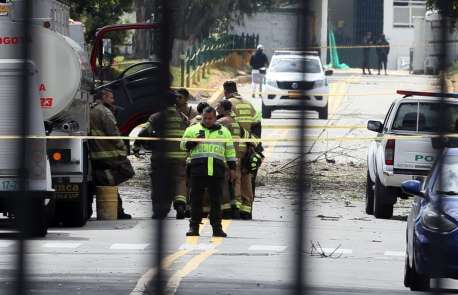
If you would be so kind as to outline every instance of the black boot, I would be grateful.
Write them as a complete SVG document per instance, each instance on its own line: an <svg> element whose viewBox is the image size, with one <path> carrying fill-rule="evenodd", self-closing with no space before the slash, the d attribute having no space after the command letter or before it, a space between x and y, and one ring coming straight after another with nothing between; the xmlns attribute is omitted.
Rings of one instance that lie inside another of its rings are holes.
<svg viewBox="0 0 458 295"><path fill-rule="evenodd" d="M197 236L201 235L199 233L199 225L191 224L189 230L186 234L186 236Z"/></svg>
<svg viewBox="0 0 458 295"><path fill-rule="evenodd" d="M176 219L185 219L186 215L186 206L183 204L179 204L175 206L176 214Z"/></svg>
<svg viewBox="0 0 458 295"><path fill-rule="evenodd" d="M237 207L233 207L232 210L232 219L233 219L237 220L241 218L240 215L240 211Z"/></svg>
<svg viewBox="0 0 458 295"><path fill-rule="evenodd" d="M227 220L233 219L232 218L232 211L230 210L224 210L222 213L222 219Z"/></svg>
<svg viewBox="0 0 458 295"><path fill-rule="evenodd" d="M216 225L218 226L213 226L213 237L223 237L223 238L227 237L227 235L223 230L221 225Z"/></svg>

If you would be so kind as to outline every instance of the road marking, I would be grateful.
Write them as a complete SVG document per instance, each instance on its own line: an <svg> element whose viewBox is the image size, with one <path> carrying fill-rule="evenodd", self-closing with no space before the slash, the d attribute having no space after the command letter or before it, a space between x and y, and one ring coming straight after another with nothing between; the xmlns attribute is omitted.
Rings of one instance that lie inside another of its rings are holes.
<svg viewBox="0 0 458 295"><path fill-rule="evenodd" d="M248 248L248 251L257 251L276 252L281 252L283 251L288 247L284 246L264 245L253 245Z"/></svg>
<svg viewBox="0 0 458 295"><path fill-rule="evenodd" d="M386 256L391 256L404 257L405 255L405 251L385 251L384 254Z"/></svg>
<svg viewBox="0 0 458 295"><path fill-rule="evenodd" d="M136 244L118 243L120 244L115 244L111 245L110 250L142 250L146 249L149 245L150 244Z"/></svg>
<svg viewBox="0 0 458 295"><path fill-rule="evenodd" d="M179 248L181 250L207 250L211 249L215 247L214 244L204 244L202 243L194 245L193 244L189 244L185 243L186 244L182 244Z"/></svg>
<svg viewBox="0 0 458 295"><path fill-rule="evenodd" d="M75 249L82 245L80 244L82 243L75 243L57 242L49 242L51 243L46 243L41 247L46 248L54 248L71 249Z"/></svg>
<svg viewBox="0 0 458 295"><path fill-rule="evenodd" d="M151 268L146 272L142 276L137 282L135 288L131 291L130 295L142 295L147 291L148 285L153 279L157 273L157 268ZM185 255L191 251L189 250L179 250L174 253L167 256L162 260L161 265L162 269L166 270L171 267L174 262ZM186 237L186 244L190 245L194 245L198 244L199 236L195 237ZM200 227L200 235L204 228L208 223L208 219L203 219L203 223Z"/></svg>
<svg viewBox="0 0 458 295"><path fill-rule="evenodd" d="M0 248L6 248L11 246L15 243L12 241L0 241Z"/></svg>
<svg viewBox="0 0 458 295"><path fill-rule="evenodd" d="M199 254L195 256L187 263L180 269L174 273L172 277L169 280L167 284L166 291L167 294L175 294L182 280L193 271L197 269L200 265L215 253L217 252L216 247L220 245L224 240L224 238L214 237L210 240L212 241L214 247ZM222 220L223 231L227 231L232 221L230 220Z"/></svg>

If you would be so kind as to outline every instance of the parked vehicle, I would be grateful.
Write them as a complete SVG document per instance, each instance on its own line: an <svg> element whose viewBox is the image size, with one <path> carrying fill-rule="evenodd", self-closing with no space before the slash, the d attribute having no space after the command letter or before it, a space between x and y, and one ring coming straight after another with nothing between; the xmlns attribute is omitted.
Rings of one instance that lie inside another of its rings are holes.
<svg viewBox="0 0 458 295"><path fill-rule="evenodd" d="M29 119L29 135L41 138L26 141L26 174L27 182L20 188L20 142L14 139L0 140L0 213L13 222L18 220L18 214L15 210L18 198L25 194L17 190L26 189L26 200L32 203L28 208L32 208L27 217L29 233L35 236L45 236L50 223L62 223L66 226L83 226L89 218L88 194L90 187L91 175L86 136L90 133L89 110L95 85L94 76L100 73L96 63L99 56L101 66L103 38L110 32L130 30L155 30L160 26L153 23L113 25L102 28L97 32L90 61L83 48L69 36L71 32L81 37L83 29L81 24L73 23L74 30L69 30L69 6L62 1L50 0L31 1L33 15L31 19L30 61L28 61L31 104L27 114L22 113L18 105L22 72L24 62L20 50L25 43L25 39L22 35L22 13L24 0L18 0L0 4L2 13L0 17L0 83L2 87L0 93L0 135L8 136L21 134L20 123L26 115ZM115 93L117 102L121 111L116 114L121 129L126 136L136 126L146 121L149 115L157 110L158 104L157 96L159 75L157 62L142 61L133 63L114 80L107 84L99 84L98 87L110 87ZM53 139L46 136L73 137ZM144 48L152 48L152 41L145 37L150 46Z"/></svg>
<svg viewBox="0 0 458 295"><path fill-rule="evenodd" d="M377 133L377 138L370 143L368 151L367 162L368 169L367 174L365 205L365 213L372 214L377 218L391 218L393 214L393 206L396 202L398 197L405 197L400 188L402 181L426 178L436 158L437 151L432 148L430 137L438 134L439 111L442 94L438 93L403 91L397 92L404 97L396 99L390 107L383 123L378 121L369 121L367 125L368 129ZM458 125L458 94L444 94L446 118L441 119L447 126L445 131L456 132Z"/></svg>
<svg viewBox="0 0 458 295"><path fill-rule="evenodd" d="M262 118L270 118L273 110L295 110L300 109L305 101L305 109L317 111L320 119L328 119L328 99L329 89L326 76L332 75L332 70L325 71L323 67L319 56L317 52L287 51L275 51L269 67L266 72L265 83L263 87L262 102Z"/></svg>
<svg viewBox="0 0 458 295"><path fill-rule="evenodd" d="M406 236L407 240L405 264L404 285L414 291L428 290L430 286L430 278L449 278L458 279L458 158L458 148L446 148L439 157L430 174L423 183L418 180L408 180L402 183L401 187L405 193L415 196L408 219Z"/></svg>

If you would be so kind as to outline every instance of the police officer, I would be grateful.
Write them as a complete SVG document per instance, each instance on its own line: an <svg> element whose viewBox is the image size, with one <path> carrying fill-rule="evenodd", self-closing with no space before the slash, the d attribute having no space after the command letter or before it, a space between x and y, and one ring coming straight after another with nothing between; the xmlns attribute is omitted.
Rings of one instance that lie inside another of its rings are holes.
<svg viewBox="0 0 458 295"><path fill-rule="evenodd" d="M185 219L187 200L186 171L186 152L181 150L179 141L166 141L166 153L170 174L173 178L172 182L175 186L174 195L165 198L154 193L154 182L153 185L152 203L153 209L153 219L162 219L166 217L170 210L172 203L176 212L176 219ZM166 110L154 114L150 116L145 126L139 134L140 137L156 137L160 133L158 128L162 127L166 128L163 134L166 138L181 138L189 124L188 118L178 111L176 104L178 98L176 94L170 93L168 99L169 105ZM156 167L157 162L154 142L137 141L134 144L133 152L138 154L141 146L148 146L152 150L151 161L152 178L153 182L157 177L158 173L161 173L161 167ZM161 201L165 199L165 203Z"/></svg>
<svg viewBox="0 0 458 295"><path fill-rule="evenodd" d="M213 236L218 237L227 237L226 233L223 231L221 223L221 198L226 169L226 162L229 169L229 181L235 181L236 155L231 134L227 128L216 123L216 110L210 106L203 110L203 118L201 123L193 125L186 129L182 139L181 145L182 149L190 152L191 164L191 204L192 208L191 213L190 228L186 236L199 236L199 227L202 220L202 200L206 187L208 190L211 206L210 215L210 220L213 230ZM196 139L208 139L205 141L193 141ZM224 141L210 141L215 139Z"/></svg>
<svg viewBox="0 0 458 295"><path fill-rule="evenodd" d="M127 156L128 151L124 141L120 140L97 140L89 140L89 146L94 184L97 186L117 186L133 177L135 173L133 168ZM115 100L112 91L106 88L97 92L95 96L96 102L91 106L90 115L90 136L120 136L120 132L117 126L117 123L113 113L115 108L114 104ZM131 219L131 215L125 213L122 204L122 200L118 192L118 219ZM90 209L92 213L92 201L93 195L89 201Z"/></svg>
<svg viewBox="0 0 458 295"><path fill-rule="evenodd" d="M211 106L206 102L199 102L199 103L196 108L198 114L190 121L190 125L195 125L193 124L200 123L202 120L202 115L203 111L206 107Z"/></svg>
<svg viewBox="0 0 458 295"><path fill-rule="evenodd" d="M237 90L237 84L233 81L226 81L223 86L226 99L232 103L232 110L235 116L235 119L242 129L249 131L253 130L253 126L260 124L259 116L251 103L241 97ZM253 182L251 171L245 167L242 167L241 187L242 203L240 207L240 217L243 219L252 219L253 190L252 182ZM246 163L248 159L246 159L248 152L240 158L241 163Z"/></svg>

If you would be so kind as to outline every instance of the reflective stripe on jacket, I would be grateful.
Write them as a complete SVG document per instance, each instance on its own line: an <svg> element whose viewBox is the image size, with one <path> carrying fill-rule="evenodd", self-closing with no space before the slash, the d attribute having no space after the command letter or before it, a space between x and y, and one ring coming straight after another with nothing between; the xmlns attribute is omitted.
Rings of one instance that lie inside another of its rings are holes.
<svg viewBox="0 0 458 295"><path fill-rule="evenodd" d="M200 142L190 151L191 167L191 174L194 176L206 176L225 177L225 162L236 162L236 153L230 131L225 127L218 124L210 129L207 128L201 124L196 124L187 128L183 136L183 139L181 145L182 150L186 150L186 143L192 139L197 139L200 133L205 133L205 138L209 141ZM211 139L224 139L225 141L212 142Z"/></svg>
<svg viewBox="0 0 458 295"><path fill-rule="evenodd" d="M247 130L251 130L251 126L258 121L257 113L255 109L252 104L248 101L242 98L239 94L236 93L227 99L232 102L233 111L235 115L235 119L240 125L243 129Z"/></svg>

